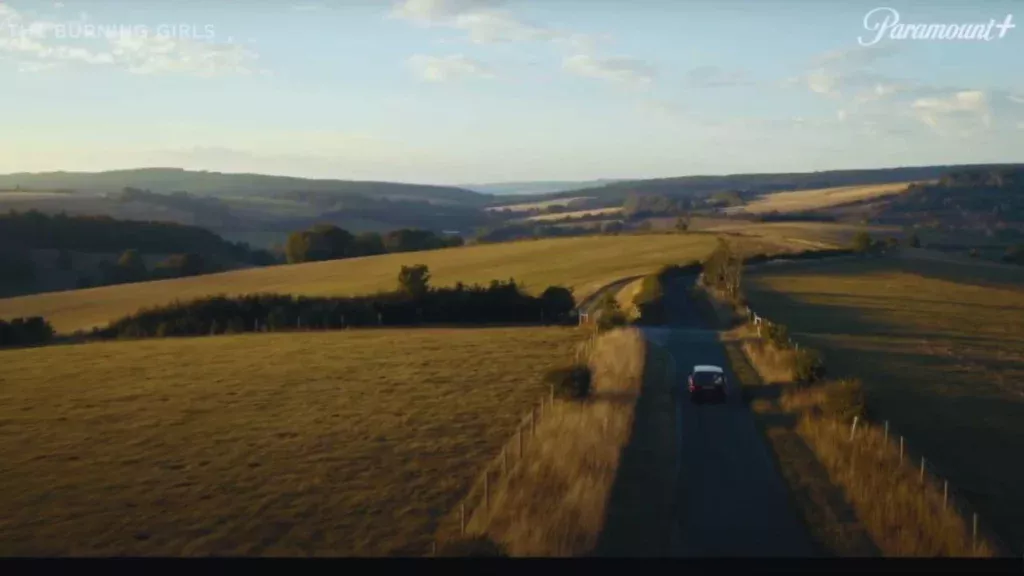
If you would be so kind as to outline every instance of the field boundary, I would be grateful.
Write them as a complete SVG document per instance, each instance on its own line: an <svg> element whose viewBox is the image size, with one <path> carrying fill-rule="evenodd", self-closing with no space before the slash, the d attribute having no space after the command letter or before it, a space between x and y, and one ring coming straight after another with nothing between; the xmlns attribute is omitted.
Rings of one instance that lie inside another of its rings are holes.
<svg viewBox="0 0 1024 576"><path fill-rule="evenodd" d="M995 547L996 555L1011 556L1013 549L1003 540L989 523L985 521L963 491L948 481L942 471L923 454L913 449L907 441L906 437L898 433L888 419L881 422L873 422L868 418L855 416L852 420L844 422L833 420L833 425L841 424L850 426L849 445L869 435L862 432L858 437L857 432L866 428L882 431L881 451L892 451L897 445L895 439L899 435L898 448L898 466L907 465L918 469L922 485L927 481L937 487L941 485L944 495L944 507L950 502L963 518L971 520L972 549L976 549L979 543L986 541ZM744 305L738 310L746 319L747 325L752 325L756 330L759 338L767 327L775 324L749 307ZM796 350L800 350L800 343L789 337L788 344ZM754 363L745 350L740 347L749 362Z"/></svg>
<svg viewBox="0 0 1024 576"><path fill-rule="evenodd" d="M439 547L449 540L463 538L471 534L470 521L481 511L486 512L494 495L492 489L496 487L527 459L527 448L534 439L537 427L547 414L552 413L555 406L563 401L556 397L555 388L552 383L547 392L520 418L515 431L504 444L498 454L485 464L482 470L455 508L441 519L429 548L424 555L431 557L436 556ZM587 358L596 345L599 334L595 333L581 343L582 349L576 353L578 358Z"/></svg>

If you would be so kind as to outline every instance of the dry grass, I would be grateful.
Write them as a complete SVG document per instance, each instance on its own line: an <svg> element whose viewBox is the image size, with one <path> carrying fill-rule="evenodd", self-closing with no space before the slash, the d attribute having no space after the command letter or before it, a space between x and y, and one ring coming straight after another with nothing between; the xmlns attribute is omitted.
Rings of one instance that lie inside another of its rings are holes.
<svg viewBox="0 0 1024 576"><path fill-rule="evenodd" d="M1024 271L921 261L888 259L877 261L820 263L768 270L747 276L747 292L754 310L788 326L795 339L822 351L831 376L861 378L874 420L888 420L960 490L969 495L970 501L1013 551L1018 553L1024 534L1024 459L1024 340Z"/></svg>
<svg viewBox="0 0 1024 576"><path fill-rule="evenodd" d="M622 207L610 207L608 208L598 208L578 211L548 214L544 214L532 216L525 219L527 221L537 222L554 221L586 216L601 215L609 215L621 213Z"/></svg>
<svg viewBox="0 0 1024 576"><path fill-rule="evenodd" d="M674 449L666 444L652 455L657 460L638 463L650 475L641 484L648 506L638 506L635 493L622 486L627 450L638 414L638 397L644 385L645 372L664 386L664 365L651 366L642 336L634 329L622 329L603 334L589 357L594 379L594 398L588 403L555 402L538 425L534 439L528 446L526 456L495 488L491 508L481 511L471 519L468 530L485 534L506 547L513 556L577 556L609 553L626 547L636 552L635 544L622 540L637 537L637 531L624 535L624 526L636 524L636 518L621 515L628 501L632 510L640 510L646 521L640 532L648 535L659 529L664 537L667 525L666 518L651 520L651 509L665 514L671 497ZM660 415L652 414L650 420L664 427L673 425L670 409L667 422L663 409ZM669 428L658 436L669 439L673 437ZM662 468L660 473L651 473L651 465ZM649 506L652 498L660 501L661 506ZM655 546L648 537L647 547Z"/></svg>
<svg viewBox="0 0 1024 576"><path fill-rule="evenodd" d="M767 343L757 338L751 338L742 341L742 349L755 367L762 381L769 384L794 382L795 377L795 352L791 350L780 348L771 343Z"/></svg>
<svg viewBox="0 0 1024 576"><path fill-rule="evenodd" d="M521 212L536 209L543 209L550 206L565 206L574 201L581 200L585 200L591 197L575 197L554 199L545 201L522 203L509 205L489 207L485 210L496 211L508 210L512 212Z"/></svg>
<svg viewBox="0 0 1024 576"><path fill-rule="evenodd" d="M825 222L741 222L729 221L715 222L705 223L700 229L704 231L738 233L748 236L760 238L767 242L794 244L799 244L801 249L849 247L855 234L861 231L866 231L874 237L881 238L889 236L898 236L903 233L897 226L865 225Z"/></svg>
<svg viewBox="0 0 1024 576"><path fill-rule="evenodd" d="M381 330L233 336L75 345L0 352L0 541L0 555L354 555L419 554L428 548L439 519L447 513L514 429L521 414L547 389L539 375L569 357L582 332L566 328Z"/></svg>
<svg viewBox="0 0 1024 576"><path fill-rule="evenodd" d="M906 457L901 458L899 447L877 426L860 423L855 430L846 422L812 416L811 408L824 404L826 395L820 390L802 390L791 388L784 393L781 404L787 411L799 413L798 433L806 440L827 470L832 481L843 488L858 516L883 554L888 557L953 557L966 556L989 557L994 554L991 548L983 539L973 548L971 528L952 504L945 499L943 485L926 474L922 477L918 468Z"/></svg>
<svg viewBox="0 0 1024 576"><path fill-rule="evenodd" d="M627 313L627 317L635 318L633 302L636 295L642 287L644 279L639 278L622 287L615 295L615 299L618 304L620 309Z"/></svg>
<svg viewBox="0 0 1024 576"><path fill-rule="evenodd" d="M563 238L473 246L424 252L393 254L364 258L259 268L195 277L0 299L0 318L39 315L46 317L61 334L105 325L113 319L136 312L141 307L165 304L177 298L184 300L222 293L277 292L315 296L359 294L394 288L401 265L428 264L434 285L449 285L458 281L487 283L494 279L514 278L525 283L529 291L540 292L550 285L561 285L574 288L578 301L606 284L623 277L648 273L666 264L702 258L713 249L715 240L711 235L652 235Z"/></svg>
<svg viewBox="0 0 1024 576"><path fill-rule="evenodd" d="M759 198L746 205L727 209L728 213L742 213L761 214L777 211L781 213L817 210L898 194L905 192L911 182L874 185L862 185L826 188L822 189L789 191L769 194Z"/></svg>

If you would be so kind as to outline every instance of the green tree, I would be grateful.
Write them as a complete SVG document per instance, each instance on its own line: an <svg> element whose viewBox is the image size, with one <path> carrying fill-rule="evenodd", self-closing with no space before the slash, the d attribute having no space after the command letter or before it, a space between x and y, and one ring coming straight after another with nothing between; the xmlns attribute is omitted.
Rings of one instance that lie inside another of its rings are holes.
<svg viewBox="0 0 1024 576"><path fill-rule="evenodd" d="M690 224L690 220L689 216L680 216L676 221L675 227L677 231L684 232L688 230Z"/></svg>
<svg viewBox="0 0 1024 576"><path fill-rule="evenodd" d="M63 271L72 270L72 259L70 253L65 249L59 249L55 264L58 269Z"/></svg>
<svg viewBox="0 0 1024 576"><path fill-rule="evenodd" d="M852 242L853 250L860 253L864 253L871 249L873 242L871 236L865 231L859 231L854 236Z"/></svg>
<svg viewBox="0 0 1024 576"><path fill-rule="evenodd" d="M399 290L404 293L416 298L421 298L426 295L429 290L430 273L427 265L417 264L419 265L407 266L403 265L398 276Z"/></svg>
<svg viewBox="0 0 1024 576"><path fill-rule="evenodd" d="M147 269L144 261L138 250L132 249L128 249L123 252L117 262L117 267L124 281L136 281L141 280L147 276Z"/></svg>
<svg viewBox="0 0 1024 576"><path fill-rule="evenodd" d="M387 251L384 245L383 239L379 233L373 232L364 232L355 237L352 244L352 251L354 256L366 256L382 254L386 253Z"/></svg>
<svg viewBox="0 0 1024 576"><path fill-rule="evenodd" d="M550 286L542 293L541 297L545 318L549 320L557 320L562 318L574 309L575 305L575 299L571 289L558 286Z"/></svg>

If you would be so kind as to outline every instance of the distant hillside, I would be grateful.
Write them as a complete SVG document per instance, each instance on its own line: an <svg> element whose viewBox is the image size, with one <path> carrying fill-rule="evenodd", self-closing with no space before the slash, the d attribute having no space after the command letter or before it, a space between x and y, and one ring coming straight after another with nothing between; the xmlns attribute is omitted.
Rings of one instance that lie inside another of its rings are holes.
<svg viewBox="0 0 1024 576"><path fill-rule="evenodd" d="M993 234L999 229L1024 227L1024 167L1015 168L959 170L943 175L937 183L914 185L905 193L874 204L869 214L872 219L880 223L899 224L937 225L949 228L974 228L991 230Z"/></svg>
<svg viewBox="0 0 1024 576"><path fill-rule="evenodd" d="M280 259L268 251L255 249L243 243L233 243L206 229L167 222L118 220L105 216L48 215L33 211L24 213L11 212L0 214L0 296L136 281L158 277L177 277L275 263Z"/></svg>
<svg viewBox="0 0 1024 576"><path fill-rule="evenodd" d="M1004 165L967 165L963 166L933 166L854 170L842 170L804 173L756 174L741 174L714 176L697 176L617 182L600 187L565 191L533 197L533 201L580 196L591 197L609 206L621 204L632 193L671 196L709 196L716 193L735 191L741 193L744 197L776 191L829 188L845 186L881 184L914 181L934 180L949 172L960 170L986 170L1000 168Z"/></svg>
<svg viewBox="0 0 1024 576"><path fill-rule="evenodd" d="M191 171L175 168L148 168L90 173L85 172L18 173L0 176L0 190L44 191L63 190L97 194L118 192L126 188L144 189L156 193L186 192L207 196L256 196L273 197L294 191L327 192L342 195L363 195L378 199L415 200L479 206L489 203L492 199L488 196L460 188L383 182L311 179L254 174L235 174L201 171Z"/></svg>
<svg viewBox="0 0 1024 576"><path fill-rule="evenodd" d="M500 195L502 203L510 199L504 196L522 196L527 197L538 194L547 194L573 190L581 190L604 186L608 184L624 181L619 179L601 179L590 181L539 181L474 184L458 185L459 188L485 194ZM530 198L524 198L527 202Z"/></svg>

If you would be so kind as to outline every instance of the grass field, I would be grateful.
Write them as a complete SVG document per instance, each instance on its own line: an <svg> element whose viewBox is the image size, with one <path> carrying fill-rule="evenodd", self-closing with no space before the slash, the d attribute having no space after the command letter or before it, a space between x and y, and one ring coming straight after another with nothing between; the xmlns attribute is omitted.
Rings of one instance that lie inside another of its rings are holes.
<svg viewBox="0 0 1024 576"><path fill-rule="evenodd" d="M586 216L599 215L611 215L621 213L622 207L610 207L608 208L598 208L587 210L549 214L544 214L532 216L525 219L526 221L539 222L555 221Z"/></svg>
<svg viewBox="0 0 1024 576"><path fill-rule="evenodd" d="M779 242L785 241L804 245L804 247L825 247L830 246L849 247L856 232L865 231L878 239L883 239L889 236L903 236L900 227L873 225L866 226L853 224L822 222L769 222L759 223L709 222L693 229L700 231L715 232L733 232Z"/></svg>
<svg viewBox="0 0 1024 576"><path fill-rule="evenodd" d="M562 198L543 201L497 206L488 207L484 210L497 211L507 210L513 212L522 212L537 209L543 209L550 206L563 206L567 205L571 202L579 200L585 200L590 197L580 197Z"/></svg>
<svg viewBox="0 0 1024 576"><path fill-rule="evenodd" d="M859 376L863 381L874 420L890 420L897 431L962 492L1011 547L1019 548L1024 541L1024 454L1024 270L908 259L884 259L856 262L800 264L748 274L746 288L752 309L772 320L788 325L796 340L822 350L831 376Z"/></svg>
<svg viewBox="0 0 1024 576"><path fill-rule="evenodd" d="M910 182L877 185L836 187L819 189L778 192L765 195L745 205L727 209L728 213L762 214L774 211L782 213L807 211L824 209L901 193L906 190Z"/></svg>
<svg viewBox="0 0 1024 576"><path fill-rule="evenodd" d="M251 269L196 277L0 299L0 318L37 315L44 316L62 333L104 325L111 320L137 311L140 307L164 304L176 299L185 300L218 293L231 294L258 292L276 292L309 295L350 295L395 288L401 265L424 264L429 265L434 285L448 285L460 281L468 283L514 278L525 283L528 290L538 293L550 285L572 286L579 300L608 283L627 276L650 272L665 264L702 258L714 248L715 238L709 235L652 235L598 236L552 239L472 246L424 252L392 254L363 258Z"/></svg>
<svg viewBox="0 0 1024 576"><path fill-rule="evenodd" d="M479 472L479 463L491 459L512 432L522 414L547 389L540 377L545 368L568 361L582 333L570 328L371 330L324 333L267 334L76 345L0 352L0 510L0 555L348 555L421 554L429 548L437 519L448 512Z"/></svg>

